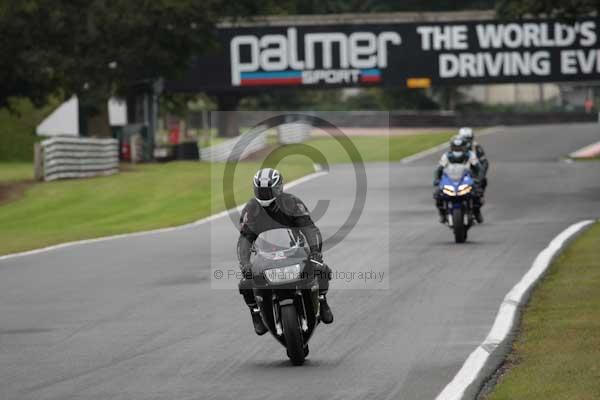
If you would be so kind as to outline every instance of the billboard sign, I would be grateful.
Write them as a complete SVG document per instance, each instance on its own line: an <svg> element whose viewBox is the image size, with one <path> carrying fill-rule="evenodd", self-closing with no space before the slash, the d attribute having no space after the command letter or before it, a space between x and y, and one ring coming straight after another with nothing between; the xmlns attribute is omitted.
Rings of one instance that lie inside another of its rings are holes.
<svg viewBox="0 0 600 400"><path fill-rule="evenodd" d="M492 20L445 22L272 26L220 28L219 33L223 51L218 60L211 58L210 68L199 65L187 79L188 85L225 90L243 90L282 86L332 87L382 85L401 87L424 87L443 84L470 84L514 82L546 82L596 80L600 79L600 54L598 38L599 19L590 18L568 23L552 20L540 20L500 21Z"/></svg>
<svg viewBox="0 0 600 400"><path fill-rule="evenodd" d="M235 35L229 40L231 84L235 86L278 85L293 85L378 83L381 79L381 70L388 67L388 48L401 45L401 38L398 32L392 31L375 32L371 31L337 32L304 32L298 38L298 29L290 26L284 33L252 34Z"/></svg>
<svg viewBox="0 0 600 400"><path fill-rule="evenodd" d="M222 37L229 54L228 60L231 86L295 85L358 85L380 84L407 85L411 81L460 84L498 82L527 81L531 82L592 79L600 78L600 63L596 20L590 19L569 23L547 20L530 20L515 22L482 21L474 22L388 24L378 25L340 25L227 29L222 31Z"/></svg>

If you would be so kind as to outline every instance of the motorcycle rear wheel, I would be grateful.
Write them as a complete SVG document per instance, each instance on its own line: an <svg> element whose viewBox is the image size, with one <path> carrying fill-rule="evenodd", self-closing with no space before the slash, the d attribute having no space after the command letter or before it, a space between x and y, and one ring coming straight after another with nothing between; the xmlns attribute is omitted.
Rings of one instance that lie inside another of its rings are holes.
<svg viewBox="0 0 600 400"><path fill-rule="evenodd" d="M467 236L467 229L464 224L463 210L459 208L453 210L453 216L452 214L453 222L453 230L456 243L465 243Z"/></svg>
<svg viewBox="0 0 600 400"><path fill-rule="evenodd" d="M283 327L283 331L286 343L287 354L293 365L302 365L305 360L305 352L303 340L297 312L293 305L287 305L281 308L281 319Z"/></svg>

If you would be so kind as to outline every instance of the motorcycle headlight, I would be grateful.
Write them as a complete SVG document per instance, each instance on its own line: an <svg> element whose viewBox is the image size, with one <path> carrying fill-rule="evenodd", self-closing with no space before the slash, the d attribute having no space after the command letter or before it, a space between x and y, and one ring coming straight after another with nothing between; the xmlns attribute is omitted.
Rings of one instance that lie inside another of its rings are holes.
<svg viewBox="0 0 600 400"><path fill-rule="evenodd" d="M460 196L465 195L471 192L472 190L472 186L467 184L462 184L464 185L460 185L458 189L459 189L458 194Z"/></svg>
<svg viewBox="0 0 600 400"><path fill-rule="evenodd" d="M279 283L297 280L300 278L301 270L300 264L293 265L282 267L270 269L265 271L265 276L268 281L272 283Z"/></svg>
<svg viewBox="0 0 600 400"><path fill-rule="evenodd" d="M456 193L454 187L450 185L444 185L443 189L443 193L450 196L456 196Z"/></svg>

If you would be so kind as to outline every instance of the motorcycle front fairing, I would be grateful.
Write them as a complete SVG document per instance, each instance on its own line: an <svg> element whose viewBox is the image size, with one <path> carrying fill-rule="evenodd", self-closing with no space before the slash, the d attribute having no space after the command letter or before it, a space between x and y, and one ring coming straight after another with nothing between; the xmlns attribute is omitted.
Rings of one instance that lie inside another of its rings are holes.
<svg viewBox="0 0 600 400"><path fill-rule="evenodd" d="M453 227L452 212L453 209L463 209L466 220L464 224L468 227L472 225L472 214L473 204L472 195L474 188L474 180L467 164L450 164L444 171L439 186L442 198L446 206L446 211L448 214L448 223L449 227Z"/></svg>
<svg viewBox="0 0 600 400"><path fill-rule="evenodd" d="M264 323L272 334L285 347L285 338L282 334L282 328L280 322L280 308L291 304L295 307L301 320L302 335L306 344L319 321L318 279L314 276L314 269L311 262L307 262L308 251L300 241L287 246L282 242L286 237L274 237L274 234L281 235L281 232L271 233L271 237L258 243L256 247L256 254L253 260L254 292ZM293 234L289 234L290 239L294 239ZM270 243L269 240L278 243Z"/></svg>

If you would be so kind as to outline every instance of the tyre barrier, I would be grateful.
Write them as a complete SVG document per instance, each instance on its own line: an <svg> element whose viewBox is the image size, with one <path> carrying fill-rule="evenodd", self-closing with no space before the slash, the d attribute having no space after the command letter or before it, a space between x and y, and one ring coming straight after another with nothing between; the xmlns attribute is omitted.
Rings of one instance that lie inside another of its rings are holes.
<svg viewBox="0 0 600 400"><path fill-rule="evenodd" d="M103 139L89 138L55 137L43 141L37 144L35 152L35 171L36 179L47 181L72 178L82 178L115 174L119 172L119 147L118 140L110 138Z"/></svg>

